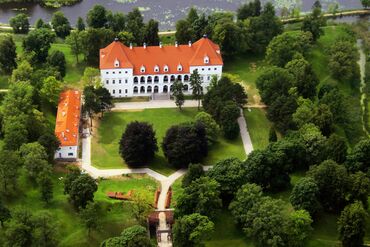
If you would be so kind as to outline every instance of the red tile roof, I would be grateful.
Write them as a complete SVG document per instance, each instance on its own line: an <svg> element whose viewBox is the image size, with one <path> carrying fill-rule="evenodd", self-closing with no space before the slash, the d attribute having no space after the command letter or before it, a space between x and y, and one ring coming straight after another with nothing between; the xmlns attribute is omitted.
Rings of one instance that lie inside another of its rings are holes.
<svg viewBox="0 0 370 247"><path fill-rule="evenodd" d="M79 127L81 107L81 93L76 90L68 90L61 93L59 98L58 109L56 118L56 122L55 133L61 143L61 146L78 146L78 141Z"/></svg>
<svg viewBox="0 0 370 247"><path fill-rule="evenodd" d="M100 50L100 69L133 68L133 72L135 75L158 74L176 74L189 73L190 66L219 65L223 65L222 59L219 46L214 43L208 38L204 37L199 40L190 46L189 45L167 46L159 47L161 46L134 47L130 48L118 41L115 41L106 47ZM206 55L209 59L209 63L205 65L204 60ZM177 71L178 65L182 65L182 71ZM119 67L115 67L115 61L119 60ZM155 72L154 67L159 66L159 72ZM164 68L167 64L169 70L165 73ZM141 72L141 67L145 66L145 72Z"/></svg>

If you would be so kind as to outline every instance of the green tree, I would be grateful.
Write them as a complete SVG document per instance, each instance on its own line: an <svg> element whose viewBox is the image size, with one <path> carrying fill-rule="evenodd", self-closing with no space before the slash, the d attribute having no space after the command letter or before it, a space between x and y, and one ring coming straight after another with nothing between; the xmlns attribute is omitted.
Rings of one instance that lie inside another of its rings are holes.
<svg viewBox="0 0 370 247"><path fill-rule="evenodd" d="M34 91L32 86L27 83L15 83L11 84L8 92L5 96L3 102L3 107L2 111L4 120L4 126L8 116L9 117L11 116L18 117L23 117L19 115L23 114L21 113L28 115L32 112L33 108L33 103Z"/></svg>
<svg viewBox="0 0 370 247"><path fill-rule="evenodd" d="M53 184L50 172L44 172L40 174L38 179L38 183L40 186L41 199L47 204L49 204L51 201L53 197Z"/></svg>
<svg viewBox="0 0 370 247"><path fill-rule="evenodd" d="M30 82L32 76L34 72L34 71L30 63L25 60L24 60L20 62L16 69L13 70L10 80L11 83L22 82Z"/></svg>
<svg viewBox="0 0 370 247"><path fill-rule="evenodd" d="M76 27L77 31L81 31L85 30L85 25L84 21L82 17L78 17Z"/></svg>
<svg viewBox="0 0 370 247"><path fill-rule="evenodd" d="M135 225L124 229L120 236L111 238L106 240L102 242L101 247L114 247L120 246L141 247L152 247L152 245L148 236L146 229L142 226L138 225Z"/></svg>
<svg viewBox="0 0 370 247"><path fill-rule="evenodd" d="M47 60L47 61L50 66L56 67L61 76L64 77L66 73L66 61L64 53L60 51L55 51L51 52L52 53L48 55Z"/></svg>
<svg viewBox="0 0 370 247"><path fill-rule="evenodd" d="M229 57L238 53L244 52L246 49L244 33L245 33L244 26L240 23L236 23L231 20L224 20L217 23L213 30L212 38L216 43L220 45L221 51L223 56Z"/></svg>
<svg viewBox="0 0 370 247"><path fill-rule="evenodd" d="M145 27L145 34L144 39L147 44L147 45L156 46L158 45L160 40L158 35L159 29L158 30L159 23L156 21L152 19L150 19L148 23Z"/></svg>
<svg viewBox="0 0 370 247"><path fill-rule="evenodd" d="M289 62L290 62L297 53L302 54L302 55L307 53L309 48L310 40L312 39L312 35L310 33L300 32L294 33L286 32L273 38L269 44L266 51L266 60L272 65L283 67Z"/></svg>
<svg viewBox="0 0 370 247"><path fill-rule="evenodd" d="M14 33L25 34L27 34L29 30L30 25L28 20L28 16L26 14L22 13L21 13L9 19L9 23L10 25L13 29Z"/></svg>
<svg viewBox="0 0 370 247"><path fill-rule="evenodd" d="M323 30L321 28L326 25L326 21L324 17L321 12L321 8L314 8L311 14L307 15L303 20L301 30L307 32L311 32L313 41L316 41L323 34Z"/></svg>
<svg viewBox="0 0 370 247"><path fill-rule="evenodd" d="M4 148L8 150L18 150L22 144L26 143L28 142L28 138L27 123L28 119L26 115L22 113L20 115L16 116L12 116L6 117L3 124L4 138Z"/></svg>
<svg viewBox="0 0 370 247"><path fill-rule="evenodd" d="M318 127L313 124L306 124L299 130L299 134L301 138L303 144L304 144L306 152L306 160L307 166L318 164L322 162L324 158L325 154L323 150L325 151L326 138L324 137L318 128Z"/></svg>
<svg viewBox="0 0 370 247"><path fill-rule="evenodd" d="M80 214L81 219L83 223L88 230L88 236L90 236L91 230L97 229L99 226L100 207L97 203L89 201L84 209L81 209Z"/></svg>
<svg viewBox="0 0 370 247"><path fill-rule="evenodd" d="M261 4L260 0L255 0L248 3L246 3L240 6L237 10L237 16L238 20L244 20L250 17L255 17L260 15L261 9Z"/></svg>
<svg viewBox="0 0 370 247"><path fill-rule="evenodd" d="M107 27L109 28L116 33L123 31L125 29L126 21L124 14L122 13L116 12L118 13L111 13L109 10L109 12L107 15Z"/></svg>
<svg viewBox="0 0 370 247"><path fill-rule="evenodd" d="M290 246L303 246L305 242L305 241L309 236L312 231L311 223L313 222L310 215L307 211L303 210L297 210L299 211L294 211L290 214L288 219L286 232L288 236L287 237L287 245Z"/></svg>
<svg viewBox="0 0 370 247"><path fill-rule="evenodd" d="M174 240L174 244L179 247L190 247L201 246L204 241L210 238L210 234L214 231L214 224L205 216L201 215L197 213L193 213L195 214L186 215L176 220L173 229Z"/></svg>
<svg viewBox="0 0 370 247"><path fill-rule="evenodd" d="M270 127L269 134L269 140L270 144L272 142L276 142L277 140L277 135L275 130L274 127Z"/></svg>
<svg viewBox="0 0 370 247"><path fill-rule="evenodd" d="M157 142L153 128L149 123L135 121L128 124L120 140L119 152L121 156L125 161L129 165L133 167L139 167L144 166L154 158L155 153L158 149Z"/></svg>
<svg viewBox="0 0 370 247"><path fill-rule="evenodd" d="M199 178L205 175L205 173L201 164L190 164L187 171L184 176L182 180L182 187L184 188L188 186L194 181Z"/></svg>
<svg viewBox="0 0 370 247"><path fill-rule="evenodd" d="M346 164L347 170L353 173L359 171L365 172L366 174L369 170L370 166L369 154L370 156L370 139L363 139L354 146L354 147L347 157L347 161Z"/></svg>
<svg viewBox="0 0 370 247"><path fill-rule="evenodd" d="M42 175L46 173L46 174L50 173L51 167L51 166L47 161L48 157L45 149L42 145L37 142L35 142L31 143L23 144L20 148L20 154L22 158L24 164L27 171L27 175L32 179L35 180L41 177L42 177Z"/></svg>
<svg viewBox="0 0 370 247"><path fill-rule="evenodd" d="M133 44L135 40L133 34L129 32L125 31L119 32L117 36L120 41L127 46L129 46Z"/></svg>
<svg viewBox="0 0 370 247"><path fill-rule="evenodd" d="M59 37L64 38L70 34L71 27L69 22L67 18L65 16L63 12L59 11L58 11L53 14L51 21L52 26L55 31L56 35Z"/></svg>
<svg viewBox="0 0 370 247"><path fill-rule="evenodd" d="M59 98L61 92L63 88L63 85L61 81L58 81L55 77L49 76L51 77L48 77L43 81L43 85L40 91L40 93L44 100L48 101L50 103L55 106L57 105Z"/></svg>
<svg viewBox="0 0 370 247"><path fill-rule="evenodd" d="M145 30L145 26L142 14L138 8L134 8L132 11L127 14L127 18L126 27L127 31L133 34L134 38L134 43L138 44L139 45L143 44L144 40Z"/></svg>
<svg viewBox="0 0 370 247"><path fill-rule="evenodd" d="M340 235L340 239L344 247L348 247L363 246L366 226L366 220L367 214L363 207L362 202L356 202L345 207L340 216L338 220L338 231Z"/></svg>
<svg viewBox="0 0 370 247"><path fill-rule="evenodd" d="M347 146L346 139L343 137L336 134L331 134L327 140L326 142L326 146L327 158L332 160L340 164L344 163L346 159L348 146L347 148Z"/></svg>
<svg viewBox="0 0 370 247"><path fill-rule="evenodd" d="M55 34L49 29L41 28L43 29L36 29L31 31L24 39L22 44L23 48L26 53L33 53L34 55L32 59L34 63L41 63L45 62L48 55L48 52L51 46L51 44L54 40L55 38Z"/></svg>
<svg viewBox="0 0 370 247"><path fill-rule="evenodd" d="M368 206L368 195L370 191L370 180L365 173L361 172L357 172L353 174L350 174L349 178L350 182L349 189L349 201L352 202L357 201L357 200L362 202L363 205L367 210Z"/></svg>
<svg viewBox="0 0 370 247"><path fill-rule="evenodd" d="M229 101L230 102L226 102L220 113L220 125L221 125L224 136L228 139L234 139L238 137L240 132L240 129L237 120L240 115L240 109L235 102Z"/></svg>
<svg viewBox="0 0 370 247"><path fill-rule="evenodd" d="M218 136L220 132L220 128L216 121L213 119L211 115L205 112L199 112L195 117L195 121L199 122L205 126L208 143L209 146L217 142Z"/></svg>
<svg viewBox="0 0 370 247"><path fill-rule="evenodd" d="M297 210L303 209L310 213L310 215L314 216L318 211L320 207L320 204L318 200L319 192L319 188L314 179L309 177L307 177L300 179L294 186L290 197L290 201L296 211Z"/></svg>
<svg viewBox="0 0 370 247"><path fill-rule="evenodd" d="M219 199L220 192L219 190L220 186L217 181L208 177L201 177L194 181L188 186L184 188L184 193L179 196L177 202L175 213L175 217L182 217L189 214L198 213L206 216L211 217L215 216L217 210L221 208L222 202L220 198Z"/></svg>
<svg viewBox="0 0 370 247"><path fill-rule="evenodd" d="M66 42L71 48L71 52L76 58L76 62L79 63L79 55L82 54L83 44L82 35L80 35L80 32L72 31L69 36L66 37Z"/></svg>
<svg viewBox="0 0 370 247"><path fill-rule="evenodd" d="M114 106L113 99L109 91L109 90L104 87L99 87L95 89L95 93L98 99L99 105L99 112L101 113L101 117L105 116L104 115L104 112L106 112L110 111L113 106Z"/></svg>
<svg viewBox="0 0 370 247"><path fill-rule="evenodd" d="M141 226L146 226L148 217L149 215L153 210L152 204L141 194L135 194L132 198L132 203L130 206L130 210L133 216Z"/></svg>
<svg viewBox="0 0 370 247"><path fill-rule="evenodd" d="M245 182L245 176L243 163L239 159L235 158L228 158L218 162L208 171L207 175L212 178L216 180L220 185L220 190L222 201L227 203L231 201L238 190Z"/></svg>
<svg viewBox="0 0 370 247"><path fill-rule="evenodd" d="M189 10L188 14L186 18L186 19L191 25L195 25L194 24L199 18L197 11L197 10L193 5Z"/></svg>
<svg viewBox="0 0 370 247"><path fill-rule="evenodd" d="M59 147L60 146L60 142L59 140L54 133L55 132L49 131L47 131L41 135L38 139L37 141L44 147L47 152L48 158L49 163L52 163L54 161L54 157L55 153Z"/></svg>
<svg viewBox="0 0 370 247"><path fill-rule="evenodd" d="M85 87L89 87L89 91L91 88L91 86L96 88L100 86L101 82L99 69L98 69L91 67L86 67L84 71L83 75L81 79L82 82Z"/></svg>
<svg viewBox="0 0 370 247"><path fill-rule="evenodd" d="M45 23L43 19L39 18L40 19L37 19L34 25L36 29L44 28L48 28L51 29L51 26L47 23Z"/></svg>
<svg viewBox="0 0 370 247"><path fill-rule="evenodd" d="M32 215L30 211L26 209L21 207L17 207L12 213L12 219L7 226L5 233L5 239L4 243L6 247L17 246L24 247L31 246L33 242L33 238L32 233L34 229L34 223L32 219Z"/></svg>
<svg viewBox="0 0 370 247"><path fill-rule="evenodd" d="M36 247L37 246L42 246L47 247L58 246L59 242L58 238L58 234L59 226L56 224L55 219L48 211L39 211L32 219L32 220L35 230L34 228L33 235L33 241Z"/></svg>
<svg viewBox="0 0 370 247"><path fill-rule="evenodd" d="M4 223L7 222L10 218L11 220L11 215L10 211L2 202L1 200L0 202L0 219L1 227L4 227Z"/></svg>
<svg viewBox="0 0 370 247"><path fill-rule="evenodd" d="M75 180L81 175L79 168L75 167L69 167L68 170L68 172L65 179L64 180L64 194L69 194L72 188L72 185Z"/></svg>
<svg viewBox="0 0 370 247"><path fill-rule="evenodd" d="M85 208L87 204L89 201L93 201L94 195L94 194L97 190L97 185L95 180L87 174L80 174L76 179L75 178L71 184L69 192L68 192L70 200L75 207L76 208Z"/></svg>
<svg viewBox="0 0 370 247"><path fill-rule="evenodd" d="M183 109L181 108L185 101L185 97L183 91L184 86L182 82L178 80L176 80L173 84L173 89L172 94L175 99L175 103L179 108L181 110Z"/></svg>
<svg viewBox="0 0 370 247"><path fill-rule="evenodd" d="M92 28L104 28L107 23L107 10L101 5L94 5L94 7L88 11L87 16L87 25Z"/></svg>
<svg viewBox="0 0 370 247"><path fill-rule="evenodd" d="M361 2L364 8L366 9L370 7L370 0L361 0Z"/></svg>
<svg viewBox="0 0 370 247"><path fill-rule="evenodd" d="M190 23L186 20L180 20L176 22L176 32L175 36L176 40L179 44L186 44L190 41L195 41L194 34L194 32Z"/></svg>
<svg viewBox="0 0 370 247"><path fill-rule="evenodd" d="M169 164L177 168L181 168L186 167L191 163L196 163L200 162L206 156L208 152L208 146L205 127L201 124L197 123L194 124L190 123L188 124L174 125L166 131L166 133L162 143L162 149L166 158L167 158Z"/></svg>
<svg viewBox="0 0 370 247"><path fill-rule="evenodd" d="M16 50L16 46L12 37L13 36L7 35L2 35L0 38L0 69L3 73L10 74L17 66L16 59L17 55Z"/></svg>

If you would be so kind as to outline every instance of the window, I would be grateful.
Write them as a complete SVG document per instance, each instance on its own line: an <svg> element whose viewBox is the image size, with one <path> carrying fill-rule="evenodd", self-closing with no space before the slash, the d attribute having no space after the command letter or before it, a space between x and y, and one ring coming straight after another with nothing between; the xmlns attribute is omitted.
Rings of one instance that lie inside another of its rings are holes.
<svg viewBox="0 0 370 247"><path fill-rule="evenodd" d="M128 80L126 78L125 81L126 85L128 82Z"/></svg>
<svg viewBox="0 0 370 247"><path fill-rule="evenodd" d="M68 156L73 156L73 153L68 153Z"/></svg>
<svg viewBox="0 0 370 247"><path fill-rule="evenodd" d="M177 68L178 71L182 71L182 65L180 63Z"/></svg>
<svg viewBox="0 0 370 247"><path fill-rule="evenodd" d="M120 64L117 58L114 63L115 68L116 67L119 67Z"/></svg>
<svg viewBox="0 0 370 247"><path fill-rule="evenodd" d="M109 72L106 72L106 74L109 74Z"/></svg>
<svg viewBox="0 0 370 247"><path fill-rule="evenodd" d="M204 68L202 68L202 71L204 71Z"/></svg>
<svg viewBox="0 0 370 247"><path fill-rule="evenodd" d="M217 69L218 68L214 68L215 72Z"/></svg>
<svg viewBox="0 0 370 247"><path fill-rule="evenodd" d="M113 90L113 94L115 94L115 90Z"/></svg>
<svg viewBox="0 0 370 247"><path fill-rule="evenodd" d="M126 74L129 72L125 71Z"/></svg>
<svg viewBox="0 0 370 247"><path fill-rule="evenodd" d="M210 76L208 76L207 78L208 82L210 80Z"/></svg>
<svg viewBox="0 0 370 247"><path fill-rule="evenodd" d="M164 72L168 72L169 69L167 65L165 65L164 68Z"/></svg>
<svg viewBox="0 0 370 247"><path fill-rule="evenodd" d="M208 71L212 70L210 69L212 68L208 68Z"/></svg>
<svg viewBox="0 0 370 247"><path fill-rule="evenodd" d="M115 74L115 71L114 71L111 73Z"/></svg>
<svg viewBox="0 0 370 247"><path fill-rule="evenodd" d="M121 71L119 71L119 74L121 74Z"/></svg>
<svg viewBox="0 0 370 247"><path fill-rule="evenodd" d="M121 80L119 80L119 84L121 84Z"/></svg>
<svg viewBox="0 0 370 247"><path fill-rule="evenodd" d="M121 88L119 91L119 94L121 94Z"/></svg>
<svg viewBox="0 0 370 247"><path fill-rule="evenodd" d="M155 73L156 72L159 72L159 66L156 65L154 68Z"/></svg>
<svg viewBox="0 0 370 247"><path fill-rule="evenodd" d="M141 73L144 73L145 71L145 66L141 66L141 70L140 68Z"/></svg>
<svg viewBox="0 0 370 247"><path fill-rule="evenodd" d="M128 92L128 90L126 88L125 91L126 95Z"/></svg>
<svg viewBox="0 0 370 247"><path fill-rule="evenodd" d="M112 84L115 84L115 80L112 80Z"/></svg>
<svg viewBox="0 0 370 247"><path fill-rule="evenodd" d="M209 63L209 58L210 57L206 56L204 58L204 63L207 64Z"/></svg>
<svg viewBox="0 0 370 247"><path fill-rule="evenodd" d="M106 84L108 85L109 84L109 80L106 80Z"/></svg>

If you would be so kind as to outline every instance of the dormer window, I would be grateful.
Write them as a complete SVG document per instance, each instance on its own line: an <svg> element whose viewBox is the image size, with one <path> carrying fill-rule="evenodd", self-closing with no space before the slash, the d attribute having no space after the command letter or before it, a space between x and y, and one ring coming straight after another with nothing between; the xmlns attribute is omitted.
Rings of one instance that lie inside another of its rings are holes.
<svg viewBox="0 0 370 247"><path fill-rule="evenodd" d="M168 72L169 70L168 66L166 64L164 67L164 72Z"/></svg>
<svg viewBox="0 0 370 247"><path fill-rule="evenodd" d="M156 72L159 72L159 66L156 65L154 68L155 73Z"/></svg>
<svg viewBox="0 0 370 247"><path fill-rule="evenodd" d="M182 65L180 63L177 68L178 71L182 71Z"/></svg>
<svg viewBox="0 0 370 247"><path fill-rule="evenodd" d="M116 68L120 66L119 60L117 58L114 62L114 67L116 67Z"/></svg>
<svg viewBox="0 0 370 247"><path fill-rule="evenodd" d="M145 71L145 66L142 65L140 69L141 73L144 73Z"/></svg>
<svg viewBox="0 0 370 247"><path fill-rule="evenodd" d="M209 58L210 57L206 56L204 58L204 63L207 64L209 63Z"/></svg>

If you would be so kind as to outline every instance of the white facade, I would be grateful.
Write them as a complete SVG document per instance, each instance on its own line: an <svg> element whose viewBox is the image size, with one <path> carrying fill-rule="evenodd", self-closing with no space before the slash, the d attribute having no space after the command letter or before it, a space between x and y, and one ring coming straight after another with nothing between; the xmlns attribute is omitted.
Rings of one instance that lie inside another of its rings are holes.
<svg viewBox="0 0 370 247"><path fill-rule="evenodd" d="M158 73L149 75L145 74L133 74L133 69L131 68L126 69L122 68L112 69L101 69L101 78L103 86L108 89L112 96L116 98L125 97L146 96L150 96L154 93L170 93L173 82L177 79L184 84L184 94L191 94L190 80L190 76L193 71L197 70L203 82L203 90L206 92L211 80L213 76L221 77L222 73L222 65L206 65L204 66L190 66L190 73L181 73L182 67L178 67L177 70L180 70L178 74ZM154 68L154 71L166 71L166 68L158 69ZM141 71L145 72L145 68L141 68Z"/></svg>
<svg viewBox="0 0 370 247"><path fill-rule="evenodd" d="M54 158L57 159L72 160L76 160L78 157L78 146L60 146L58 150L56 151L55 156Z"/></svg>

